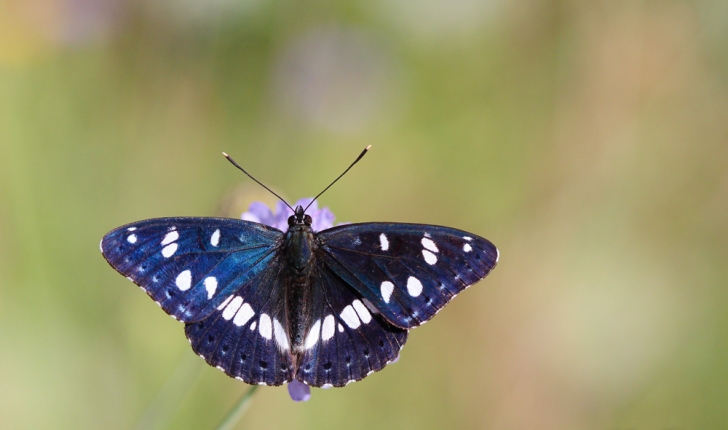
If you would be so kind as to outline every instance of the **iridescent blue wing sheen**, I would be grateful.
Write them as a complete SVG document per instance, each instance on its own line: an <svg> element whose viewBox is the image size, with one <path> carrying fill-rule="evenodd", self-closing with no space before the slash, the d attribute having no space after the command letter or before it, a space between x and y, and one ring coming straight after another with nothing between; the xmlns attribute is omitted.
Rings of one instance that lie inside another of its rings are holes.
<svg viewBox="0 0 728 430"><path fill-rule="evenodd" d="M387 322L372 304L362 297L344 280L326 266L318 265L313 280L312 287L313 297L311 311L313 316L311 326L305 337L303 353L296 376L297 379L311 386L344 386L351 382L357 381L384 367L398 356L407 339L408 332Z"/></svg>
<svg viewBox="0 0 728 430"><path fill-rule="evenodd" d="M242 285L207 317L200 321L187 324L185 330L193 350L211 365L216 367L230 376L250 384L271 385L280 385L291 380L294 373L284 303L284 278L281 272L286 269L275 257L265 270Z"/></svg>
<svg viewBox="0 0 728 430"><path fill-rule="evenodd" d="M120 273L138 285L171 316L183 322L194 322L204 319L234 293L260 275L272 260L283 236L282 231L260 224L241 220L221 218L161 218L137 222L120 227L108 233L101 241L101 250L108 263Z"/></svg>
<svg viewBox="0 0 728 430"><path fill-rule="evenodd" d="M325 265L355 290L358 295L372 303L385 319L392 324L405 329L411 328L422 324L430 319L461 291L485 277L496 265L498 258L498 250L491 242L474 234L451 228L431 225L388 223L363 223L339 226L319 232L317 236L320 244L319 255Z"/></svg>

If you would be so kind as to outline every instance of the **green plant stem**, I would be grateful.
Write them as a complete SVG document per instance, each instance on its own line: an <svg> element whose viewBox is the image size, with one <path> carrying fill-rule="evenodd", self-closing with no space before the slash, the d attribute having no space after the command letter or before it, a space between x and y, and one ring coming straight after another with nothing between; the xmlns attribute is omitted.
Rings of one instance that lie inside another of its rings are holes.
<svg viewBox="0 0 728 430"><path fill-rule="evenodd" d="M249 408L253 395L258 387L254 385L244 394L241 397L237 403L233 407L228 414L215 429L219 430L232 430Z"/></svg>
<svg viewBox="0 0 728 430"><path fill-rule="evenodd" d="M151 430L168 428L176 414L182 405L184 400L192 391L199 381L205 367L199 357L194 354L186 352L184 356L171 376L149 405L139 420L135 428L138 430Z"/></svg>

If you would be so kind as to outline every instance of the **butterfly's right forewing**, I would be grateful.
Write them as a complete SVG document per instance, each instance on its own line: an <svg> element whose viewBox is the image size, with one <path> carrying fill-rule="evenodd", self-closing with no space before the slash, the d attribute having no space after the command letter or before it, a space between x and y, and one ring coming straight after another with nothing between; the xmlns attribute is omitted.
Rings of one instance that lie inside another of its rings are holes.
<svg viewBox="0 0 728 430"><path fill-rule="evenodd" d="M363 223L339 226L320 232L318 237L321 244L320 257L326 265L360 295L370 301L390 323L403 328L415 327L429 320L461 291L485 277L497 265L498 251L491 242L474 234L452 228L431 225L389 223Z"/></svg>
<svg viewBox="0 0 728 430"><path fill-rule="evenodd" d="M283 236L279 230L256 223L233 219L217 218L162 218L142 221L120 227L110 232L101 241L101 252L112 267L145 290L167 313L184 322L199 321L209 315L243 285L256 278L271 262Z"/></svg>

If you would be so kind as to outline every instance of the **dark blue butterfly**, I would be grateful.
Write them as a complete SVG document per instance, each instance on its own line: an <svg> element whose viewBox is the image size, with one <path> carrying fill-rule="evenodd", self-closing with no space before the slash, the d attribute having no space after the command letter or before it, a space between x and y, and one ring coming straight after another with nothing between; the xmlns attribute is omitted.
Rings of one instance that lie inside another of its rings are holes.
<svg viewBox="0 0 728 430"><path fill-rule="evenodd" d="M474 234L447 227L414 224L384 223L348 224L316 232L311 229L312 218L298 205L286 232L254 222L223 218L164 218L141 221L120 227L107 234L101 242L101 251L111 266L138 285L170 315L186 324L185 331L194 351L209 363L231 376L250 384L281 385L294 379L316 387L343 386L381 369L397 357L407 338L409 329L425 323L461 291L485 277L497 264L498 250L491 242Z"/></svg>

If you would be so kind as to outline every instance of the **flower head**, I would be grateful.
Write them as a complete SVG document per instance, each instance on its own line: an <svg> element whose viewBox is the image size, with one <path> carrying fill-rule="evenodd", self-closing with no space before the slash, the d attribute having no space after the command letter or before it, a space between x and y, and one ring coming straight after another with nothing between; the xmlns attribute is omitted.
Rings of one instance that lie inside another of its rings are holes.
<svg viewBox="0 0 728 430"><path fill-rule="evenodd" d="M284 232L288 230L288 218L293 215L293 211L281 201L277 201L274 214L265 203L256 201L250 204L248 211L243 213L241 218L244 220L258 222L278 229ZM313 231L320 231L332 227L335 217L328 207L318 209L318 203L314 201L306 212L306 213L312 217L312 226ZM305 198L297 201L293 207L299 206L306 207L312 202L313 198Z"/></svg>

